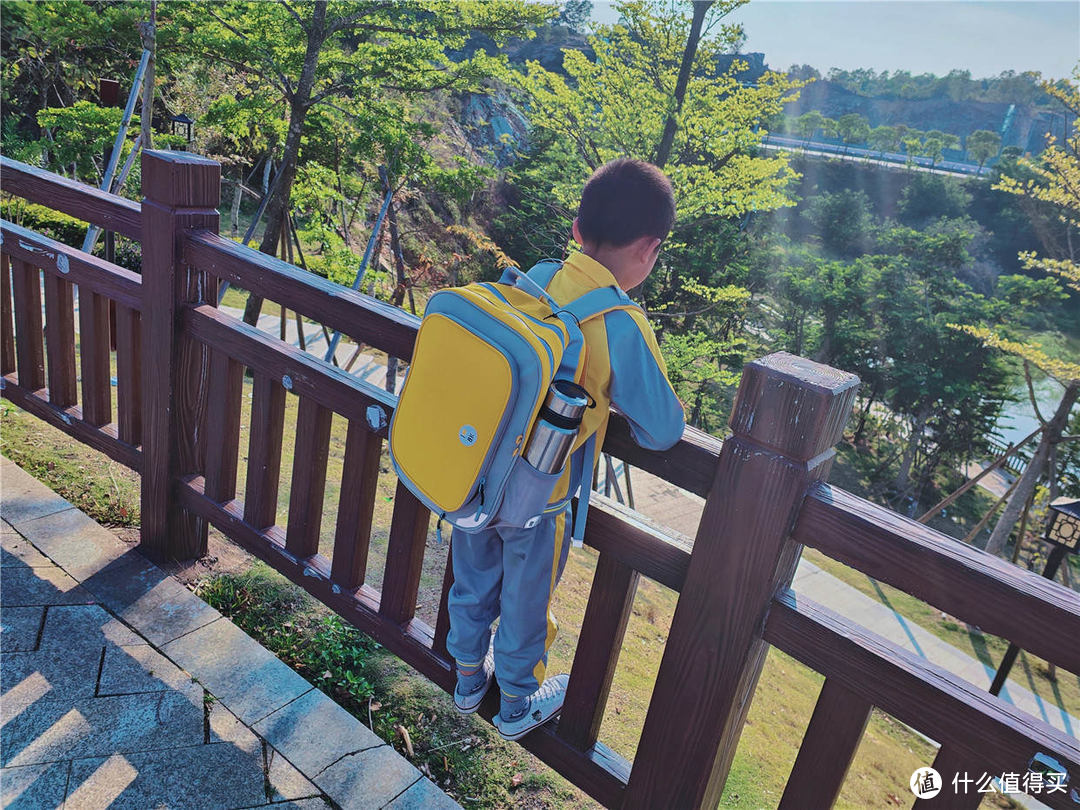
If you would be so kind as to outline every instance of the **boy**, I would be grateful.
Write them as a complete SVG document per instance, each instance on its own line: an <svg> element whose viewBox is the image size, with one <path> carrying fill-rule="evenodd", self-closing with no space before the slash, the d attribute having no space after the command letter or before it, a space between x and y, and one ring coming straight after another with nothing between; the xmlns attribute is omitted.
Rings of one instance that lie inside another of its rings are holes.
<svg viewBox="0 0 1080 810"><path fill-rule="evenodd" d="M562 707L568 676L564 674L545 680L546 656L558 629L549 603L568 556L571 525L568 508L546 517L533 529L491 529L471 534L454 530L451 543L455 581L449 595L450 630L447 647L458 664L455 704L463 714L476 711L496 675L501 692L500 711L494 722L503 738L515 740L554 716ZM676 215L671 183L659 169L641 161L620 158L597 169L584 187L572 234L582 250L571 255L546 287L554 299L563 305L596 288L615 285L625 291L640 285L653 269L663 240L669 233ZM615 310L582 325L586 348L584 387L596 399L596 407L587 409L572 452L581 452L586 440L596 432L598 447L602 445L610 405L627 417L636 443L653 450L672 447L682 435L685 414L671 386L651 327L640 311ZM569 461L551 500L553 504L591 482L592 469L574 476ZM501 616L492 646L489 627Z"/></svg>

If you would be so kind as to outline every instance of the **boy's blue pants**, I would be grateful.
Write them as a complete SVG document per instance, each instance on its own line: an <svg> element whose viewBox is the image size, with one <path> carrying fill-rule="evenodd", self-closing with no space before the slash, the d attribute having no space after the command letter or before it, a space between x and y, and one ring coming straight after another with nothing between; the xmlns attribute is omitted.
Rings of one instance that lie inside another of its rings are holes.
<svg viewBox="0 0 1080 810"><path fill-rule="evenodd" d="M550 610L551 596L564 568L570 545L571 521L568 508L562 512L546 517L533 529L497 528L471 534L455 529L452 534L453 585L448 596L450 623L447 648L458 664L467 667L480 665L487 653L491 624L501 616L494 642L495 675L503 693L511 697L526 696L536 691L544 679L548 652L557 631L557 624Z"/></svg>

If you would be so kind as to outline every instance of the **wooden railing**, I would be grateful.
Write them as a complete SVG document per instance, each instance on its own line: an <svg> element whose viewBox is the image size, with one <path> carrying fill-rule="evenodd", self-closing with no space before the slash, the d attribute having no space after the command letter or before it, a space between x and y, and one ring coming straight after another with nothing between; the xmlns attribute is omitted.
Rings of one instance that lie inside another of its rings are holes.
<svg viewBox="0 0 1080 810"><path fill-rule="evenodd" d="M747 364L734 406L730 438L723 442L689 428L678 445L661 455L634 446L626 423L614 414L603 450L707 499L692 549L604 503L590 510L585 541L599 556L560 719L521 739L522 745L609 807L713 807L720 798L768 646L775 645L827 677L780 805L786 808L826 808L835 801L874 705L940 742L937 771L1024 772L1035 753L1050 754L1068 770L1070 787L1080 782L1080 750L1075 739L789 590L804 544L1075 672L1080 672L1080 602L1075 593L824 483L859 383L854 376L783 353ZM141 207L4 158L2 189L143 241L142 278L4 221L3 225L2 394L20 406L142 473L142 549L152 557L190 558L205 553L208 523L301 586L444 689L453 689L445 598L453 576L448 565L434 628L414 615L431 515L406 488L397 486L381 590L366 582L380 456L396 398L216 309L216 289L225 279L396 357L409 359L418 321L405 313L216 235L219 166L183 153L146 152ZM680 594L634 762L627 762L597 738L638 582L643 575ZM319 552L332 415L348 420L343 474L330 558ZM244 367L253 372L246 480L238 487ZM299 398L292 470L281 470L286 396ZM117 415L114 422L108 397L110 302L116 302ZM80 409L74 359L73 285L78 287L82 393ZM275 524L281 475L292 476L286 529ZM935 807L976 807L982 794L944 795ZM1065 793L1039 795L1051 807L1076 807ZM45 347L39 281L45 279ZM480 713L489 719L498 702L489 698Z"/></svg>

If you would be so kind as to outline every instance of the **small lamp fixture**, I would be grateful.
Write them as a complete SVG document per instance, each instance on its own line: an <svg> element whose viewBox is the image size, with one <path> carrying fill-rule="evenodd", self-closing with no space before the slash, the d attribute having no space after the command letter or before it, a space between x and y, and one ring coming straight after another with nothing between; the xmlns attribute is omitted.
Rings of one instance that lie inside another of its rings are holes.
<svg viewBox="0 0 1080 810"><path fill-rule="evenodd" d="M187 143L191 144L193 140L193 126L194 120L183 113L178 114L171 117L171 134L177 134L177 124L185 128L185 135Z"/></svg>
<svg viewBox="0 0 1080 810"><path fill-rule="evenodd" d="M1080 550L1080 499L1058 498L1050 504L1051 516L1045 535L1047 541L1070 552L1075 553Z"/></svg>

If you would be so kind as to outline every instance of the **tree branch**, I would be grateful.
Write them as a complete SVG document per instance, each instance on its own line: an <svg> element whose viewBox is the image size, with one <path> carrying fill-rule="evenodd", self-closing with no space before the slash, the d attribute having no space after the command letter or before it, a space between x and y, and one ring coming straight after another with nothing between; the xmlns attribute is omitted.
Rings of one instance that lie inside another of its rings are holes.
<svg viewBox="0 0 1080 810"><path fill-rule="evenodd" d="M278 67L275 63L271 54L264 47L259 49L268 65L278 77L286 91L291 95L291 84L286 76ZM251 44L250 38L241 31L210 10L210 5L206 3L203 7L208 15L217 21L228 30L245 42Z"/></svg>
<svg viewBox="0 0 1080 810"><path fill-rule="evenodd" d="M285 0L277 0L289 13L306 33L308 31L307 24L295 9Z"/></svg>
<svg viewBox="0 0 1080 810"><path fill-rule="evenodd" d="M1033 407L1035 414L1041 425L1046 426L1047 422L1040 412L1034 392L1032 377L1031 375L1029 362L1026 358L1024 361L1024 372L1030 401Z"/></svg>

